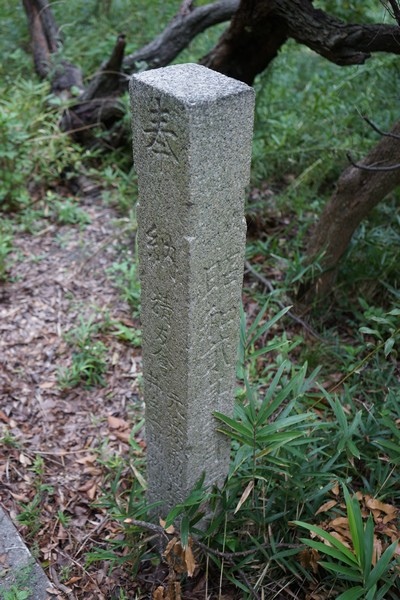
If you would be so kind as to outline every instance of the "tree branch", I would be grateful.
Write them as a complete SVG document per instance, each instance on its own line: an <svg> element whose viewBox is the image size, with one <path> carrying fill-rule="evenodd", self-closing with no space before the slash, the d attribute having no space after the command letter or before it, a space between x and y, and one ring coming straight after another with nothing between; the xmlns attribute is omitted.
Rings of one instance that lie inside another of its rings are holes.
<svg viewBox="0 0 400 600"><path fill-rule="evenodd" d="M393 18L397 21L398 25L400 25L400 8L399 3L395 0L381 0L381 3Z"/></svg>
<svg viewBox="0 0 400 600"><path fill-rule="evenodd" d="M400 55L400 29L397 25L373 24L348 24L337 18L321 10L314 8L310 0L275 0L273 12L286 20L289 36L312 49L332 62L341 66L364 63L371 56L371 52L389 52Z"/></svg>
<svg viewBox="0 0 400 600"><path fill-rule="evenodd" d="M266 69L288 38L292 38L316 52L337 65L344 66L364 63L370 56L372 52L389 52L400 55L400 29L397 25L373 24L349 24L321 10L314 8L311 0L241 0L239 8L233 17L230 26L209 54L202 59L201 63L209 67L241 80L251 85L256 75Z"/></svg>
<svg viewBox="0 0 400 600"><path fill-rule="evenodd" d="M382 167L371 165L366 165L359 163L355 162L350 153L346 153L347 158L353 167L363 170L373 172L387 172L396 170L400 168L400 164L395 164L387 166L380 166Z"/></svg>
<svg viewBox="0 0 400 600"><path fill-rule="evenodd" d="M385 132L382 130L372 121L366 116L361 115L363 120L375 131L382 136L387 137L389 137L393 139L400 140L400 135L393 134L392 132Z"/></svg>
<svg viewBox="0 0 400 600"><path fill-rule="evenodd" d="M194 8L190 11L182 10L172 19L163 32L147 45L132 54L125 57L123 64L125 72L132 73L139 70L139 63L145 63L145 69L162 67L168 65L190 42L194 37L206 29L212 26L230 19L239 6L239 0L220 0L214 3Z"/></svg>

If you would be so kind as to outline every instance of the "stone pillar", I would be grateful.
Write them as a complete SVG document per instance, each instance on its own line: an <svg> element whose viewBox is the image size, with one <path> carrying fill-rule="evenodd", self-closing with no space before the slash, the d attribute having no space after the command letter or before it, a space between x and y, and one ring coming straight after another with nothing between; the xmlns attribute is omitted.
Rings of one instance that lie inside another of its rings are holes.
<svg viewBox="0 0 400 600"><path fill-rule="evenodd" d="M183 501L204 471L207 484L221 483L229 470L230 441L217 431L213 411L230 414L233 407L245 241L244 192L249 179L253 122L254 92L247 85L195 64L184 64L148 71L133 77L130 86L133 126L134 164L138 175L139 201L137 210L140 278L142 289L143 366L146 418L148 502L163 501L158 513L163 515L177 503Z"/></svg>

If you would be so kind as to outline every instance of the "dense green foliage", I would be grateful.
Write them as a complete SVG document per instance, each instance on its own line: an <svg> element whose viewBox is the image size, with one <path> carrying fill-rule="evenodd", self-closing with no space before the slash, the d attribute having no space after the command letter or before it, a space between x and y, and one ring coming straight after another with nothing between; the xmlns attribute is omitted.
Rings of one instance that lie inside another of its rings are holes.
<svg viewBox="0 0 400 600"><path fill-rule="evenodd" d="M234 450L231 472L223 491L195 490L190 500L173 512L169 519L182 514L182 541L194 534L217 552L209 553L214 568L249 595L249 584L267 594L287 586L307 590L333 588L345 598L359 598L356 594L385 593L385 598L397 598L400 590L392 580L394 562L389 550L381 574L370 570L371 562L357 563L357 554L338 556L330 553L317 574L298 560L301 527L315 528L321 521L315 513L331 497L336 482L389 503L399 503L400 415L397 350L399 339L399 272L400 212L397 192L374 210L358 231L344 261L332 304L315 310L312 324L322 338L305 341L287 316L270 321L293 291L305 270L303 255L308 232L328 198L338 175L346 165L346 150L361 157L379 138L359 116L365 113L387 130L397 117L396 105L399 92L399 68L396 56L375 56L363 66L340 68L292 42L287 44L269 70L254 83L257 94L250 214L262 215L269 229L248 240L247 258L261 266L264 273L276 274L267 306L253 325L242 318L242 360L235 418L217 415L223 432L232 438ZM34 216L50 210L60 222L85 223L81 209L57 196L56 188L62 182L84 172L105 185L104 199L132 218L132 199L137 193L129 149L103 154L78 147L57 127L64 104L49 93L49 83L37 81L28 51L28 36L23 9L13 0L2 0L0 14L5 33L0 39L3 60L0 66L0 206L4 216L0 229L0 281L7 276L7 262L13 238L21 229L35 233ZM65 39L65 55L90 77L112 49L117 33L126 32L130 53L158 34L177 10L180 2L157 0L115 0L111 2L71 0L51 3ZM70 369L61 374L63 386L101 385L106 347L93 341L94 329L82 323L69 341L77 349ZM142 480L137 477L129 490L119 479L123 464L110 465L111 493L102 503L118 520L147 518ZM90 560L106 557L116 562L131 559L136 569L146 550L138 543L138 527L125 525L126 537L116 541L114 551L96 553ZM318 5L357 22L379 20L384 10L379 2L354 3L331 0ZM139 293L135 269L123 258L111 273L135 313L138 309ZM363 522L345 487L346 505L339 502L329 515L356 515L357 522L351 530L353 544L364 535L370 547L374 527L371 518ZM202 34L179 58L179 62L195 61L211 48L223 26ZM205 498L215 507L215 518L205 532L195 529ZM245 290L246 301L265 305L265 294L253 288ZM356 578L347 582L340 570L347 557L347 570L355 563ZM132 438L132 454L138 474L142 465L139 449ZM127 336L126 340L138 346L140 338ZM225 564L218 552L230 554Z"/></svg>

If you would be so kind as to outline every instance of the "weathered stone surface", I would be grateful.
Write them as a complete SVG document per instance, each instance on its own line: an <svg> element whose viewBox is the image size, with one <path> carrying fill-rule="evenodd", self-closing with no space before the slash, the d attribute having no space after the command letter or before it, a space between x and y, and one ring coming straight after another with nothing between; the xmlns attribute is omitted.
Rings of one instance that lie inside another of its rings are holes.
<svg viewBox="0 0 400 600"><path fill-rule="evenodd" d="M26 591L29 595L29 600L49 600L56 597L54 595L55 590L42 569L35 560L25 545L24 541L11 521L0 506L0 557L2 557L0 564L0 598L2 592L11 591L14 585L14 590L21 591ZM53 591L53 594L48 593L47 590Z"/></svg>
<svg viewBox="0 0 400 600"><path fill-rule="evenodd" d="M138 233L140 276L142 287L143 360L149 495L149 502L162 501L161 514L184 499L204 471L207 484L221 483L228 471L230 442L217 431L213 411L230 413L233 406L245 240L244 191L249 179L254 102L254 91L242 83L195 64L185 64L149 71L133 77L131 83L134 159L139 184Z"/></svg>

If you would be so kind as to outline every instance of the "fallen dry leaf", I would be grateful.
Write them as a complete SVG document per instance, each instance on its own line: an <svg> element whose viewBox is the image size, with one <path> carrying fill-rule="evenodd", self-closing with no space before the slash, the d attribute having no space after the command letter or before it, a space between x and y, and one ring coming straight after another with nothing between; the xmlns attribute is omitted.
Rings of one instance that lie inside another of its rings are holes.
<svg viewBox="0 0 400 600"><path fill-rule="evenodd" d="M370 498L369 497L366 501L366 506L372 510L378 510L384 513L394 519L397 513L397 508L392 505L383 503L376 499Z"/></svg>
<svg viewBox="0 0 400 600"><path fill-rule="evenodd" d="M298 555L299 561L302 566L307 569L311 569L316 574L318 570L318 561L320 558L318 551L312 548L304 548Z"/></svg>
<svg viewBox="0 0 400 600"><path fill-rule="evenodd" d="M340 492L340 488L339 483L340 482L336 481L333 486L331 490L332 492L335 496L338 496Z"/></svg>
<svg viewBox="0 0 400 600"><path fill-rule="evenodd" d="M191 577L193 576L196 566L194 556L189 543L187 547L185 549L184 554L187 572L188 576Z"/></svg>
<svg viewBox="0 0 400 600"><path fill-rule="evenodd" d="M115 417L108 415L107 420L110 428L113 429L128 429L130 426L128 422L123 419Z"/></svg>
<svg viewBox="0 0 400 600"><path fill-rule="evenodd" d="M172 523L167 529L165 526L166 525L166 521L161 518L159 518L159 522L161 527L163 527L166 533L168 534L172 534L176 531Z"/></svg>
<svg viewBox="0 0 400 600"><path fill-rule="evenodd" d="M241 507L247 499L254 487L254 479L253 479L251 480L250 480L242 494L236 507L234 513L235 514L239 511Z"/></svg>
<svg viewBox="0 0 400 600"><path fill-rule="evenodd" d="M164 591L165 591L163 586L159 586L153 593L153 600L164 600L165 598Z"/></svg>
<svg viewBox="0 0 400 600"><path fill-rule="evenodd" d="M327 511L338 504L336 500L331 500L326 502L315 512L316 515Z"/></svg>

